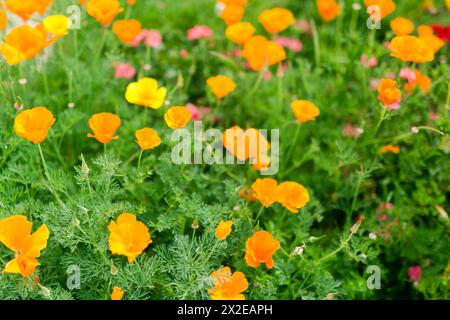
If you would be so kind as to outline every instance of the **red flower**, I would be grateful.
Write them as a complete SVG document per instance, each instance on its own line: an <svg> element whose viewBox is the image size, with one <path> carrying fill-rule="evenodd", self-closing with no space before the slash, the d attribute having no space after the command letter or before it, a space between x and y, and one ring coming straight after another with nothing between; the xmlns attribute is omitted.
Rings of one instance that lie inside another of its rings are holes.
<svg viewBox="0 0 450 320"><path fill-rule="evenodd" d="M435 24L433 25L432 26L434 33L435 31L436 36L447 43L450 42L450 26L447 26Z"/></svg>

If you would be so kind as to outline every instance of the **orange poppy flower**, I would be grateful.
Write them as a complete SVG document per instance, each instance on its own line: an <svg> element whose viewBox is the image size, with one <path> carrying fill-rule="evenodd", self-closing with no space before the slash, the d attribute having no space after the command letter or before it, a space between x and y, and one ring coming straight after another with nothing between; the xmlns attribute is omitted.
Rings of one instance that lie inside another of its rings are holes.
<svg viewBox="0 0 450 320"><path fill-rule="evenodd" d="M231 25L236 23L240 21L244 15L245 9L243 6L235 5L231 4L233 5L226 5L225 7L220 14L220 18L228 25Z"/></svg>
<svg viewBox="0 0 450 320"><path fill-rule="evenodd" d="M379 94L378 97L381 102L386 106L391 105L398 101L401 97L401 92L396 86L396 81L395 81L391 79L381 79L377 89Z"/></svg>
<svg viewBox="0 0 450 320"><path fill-rule="evenodd" d="M425 25L419 25L417 29L417 30L419 37L427 35L433 35L434 33L433 28L431 26Z"/></svg>
<svg viewBox="0 0 450 320"><path fill-rule="evenodd" d="M259 231L254 233L251 237L247 239L246 244L246 251L245 258L246 262L250 267L257 268L261 263L265 264L267 268L272 269L274 266L273 254L280 248L280 243L276 240L273 237L269 232L265 231Z"/></svg>
<svg viewBox="0 0 450 320"><path fill-rule="evenodd" d="M120 137L115 136L117 129L122 125L121 119L117 115L110 113L99 113L92 116L89 121L89 125L94 134L87 133L89 138L94 138L100 142L104 144L108 143L112 140L116 140Z"/></svg>
<svg viewBox="0 0 450 320"><path fill-rule="evenodd" d="M20 216L13 216L0 220L0 242L15 253L15 258L8 262L2 273L15 273L20 274L24 277L31 275L39 264L36 258L40 257L41 251L47 247L47 241L49 237L49 230L45 224L40 227L32 234L32 222L29 222L25 216L18 215Z"/></svg>
<svg viewBox="0 0 450 320"><path fill-rule="evenodd" d="M48 6L53 3L53 0L6 0L7 9L20 17L24 20L28 20L33 14L37 13L44 14L46 11Z"/></svg>
<svg viewBox="0 0 450 320"><path fill-rule="evenodd" d="M398 154L400 152L400 148L397 146L391 145L388 145L381 147L380 150L381 153L385 153L389 152L394 154Z"/></svg>
<svg viewBox="0 0 450 320"><path fill-rule="evenodd" d="M22 25L11 30L6 37L4 42L0 46L0 52L6 60L8 64L15 65L21 62L35 57L45 47L45 40L44 36L37 28L33 28L27 25Z"/></svg>
<svg viewBox="0 0 450 320"><path fill-rule="evenodd" d="M390 22L390 26L394 33L398 36L408 35L412 33L414 30L414 25L411 21L411 20L401 17L397 17Z"/></svg>
<svg viewBox="0 0 450 320"><path fill-rule="evenodd" d="M398 36L394 37L390 43L389 47L391 51L391 56L396 57L405 62L413 62L418 63L429 62L434 60L434 54L433 50L426 45L427 44L416 36L407 35L405 36Z"/></svg>
<svg viewBox="0 0 450 320"><path fill-rule="evenodd" d="M286 59L286 53L283 47L276 42L267 40L264 36L254 36L246 42L242 51L241 56L246 59L249 64L250 68L256 71L259 71L266 67L276 64Z"/></svg>
<svg viewBox="0 0 450 320"><path fill-rule="evenodd" d="M17 135L21 136L23 138L36 144L42 143L46 138L50 129L54 123L55 119L52 114L47 108L43 107L36 107L31 109L24 111L17 115L14 122L14 129Z"/></svg>
<svg viewBox="0 0 450 320"><path fill-rule="evenodd" d="M277 202L279 197L278 194L278 184L276 180L271 178L266 178L262 179L258 178L252 185L251 187L254 193L253 194L256 199L260 201L263 206L267 208L271 206L273 203Z"/></svg>
<svg viewBox="0 0 450 320"><path fill-rule="evenodd" d="M132 263L152 242L148 228L141 222L137 220L135 215L130 213L122 213L117 219L117 224L114 220L110 223L108 228L110 233L109 238L109 248L112 254L123 255L127 257L129 263Z"/></svg>
<svg viewBox="0 0 450 320"><path fill-rule="evenodd" d="M137 82L133 82L128 85L125 96L126 100L130 103L152 108L153 109L157 109L161 107L166 97L167 93L167 89L163 87L158 87L158 84L156 80L151 78L142 78Z"/></svg>
<svg viewBox="0 0 450 320"><path fill-rule="evenodd" d="M424 93L424 94L428 94L430 90L432 82L430 77L427 76L423 74L418 70L415 70L415 80L406 84L405 83L404 89L410 94L412 94L413 90L418 87L420 91Z"/></svg>
<svg viewBox="0 0 450 320"><path fill-rule="evenodd" d="M113 289L111 296L111 300L122 300L124 293L120 287L116 286Z"/></svg>
<svg viewBox="0 0 450 320"><path fill-rule="evenodd" d="M300 123L305 123L311 121L315 121L316 117L320 115L320 110L312 103L306 100L296 100L291 103L291 108L294 114L298 121L302 122Z"/></svg>
<svg viewBox="0 0 450 320"><path fill-rule="evenodd" d="M210 77L207 81L207 83L213 93L216 97L220 99L223 98L232 92L236 89L236 85L234 81L230 78L226 76L222 75L219 75L214 77Z"/></svg>
<svg viewBox="0 0 450 320"><path fill-rule="evenodd" d="M270 145L267 140L262 133L258 130L251 128L245 131L238 126L234 126L226 130L222 135L222 142L225 148L237 158L241 161L245 161L250 158L251 159L255 158L261 154L266 154L270 149Z"/></svg>
<svg viewBox="0 0 450 320"><path fill-rule="evenodd" d="M248 282L245 276L242 272L236 272L232 274L230 267L225 267L213 273L212 272L211 276L215 281L214 285L214 289L207 290L210 295L212 300L245 300L245 296L241 293L248 289Z"/></svg>
<svg viewBox="0 0 450 320"><path fill-rule="evenodd" d="M174 129L174 130L179 129L185 127L192 117L191 113L187 107L181 106L176 106L168 109L164 116L165 121L169 128Z"/></svg>
<svg viewBox="0 0 450 320"><path fill-rule="evenodd" d="M7 21L8 23L6 12L5 10L1 10L0 8L0 30L5 30L7 26Z"/></svg>
<svg viewBox="0 0 450 320"><path fill-rule="evenodd" d="M258 18L262 25L263 25L267 32L272 33L277 33L283 31L296 22L294 16L290 10L283 8L273 8L264 11L260 14Z"/></svg>
<svg viewBox="0 0 450 320"><path fill-rule="evenodd" d="M259 171L263 171L268 169L270 167L271 161L270 157L265 154L260 154L260 155L253 159L252 167L257 170Z"/></svg>
<svg viewBox="0 0 450 320"><path fill-rule="evenodd" d="M323 20L328 22L333 20L340 14L341 10L341 9L339 5L336 1L337 0L317 0L316 3L318 8L319 14Z"/></svg>
<svg viewBox="0 0 450 320"><path fill-rule="evenodd" d="M215 231L215 233L216 237L220 240L224 240L228 237L232 230L233 221L225 221L221 220Z"/></svg>
<svg viewBox="0 0 450 320"><path fill-rule="evenodd" d="M128 44L132 42L141 32L142 28L142 26L140 22L134 19L130 19L128 20L118 20L114 22L112 30L118 37L123 43Z"/></svg>
<svg viewBox="0 0 450 320"><path fill-rule="evenodd" d="M384 18L395 10L396 6L393 0L364 0L365 5L368 7L372 6L376 6L381 9L380 10L380 17L378 18L382 19ZM368 14L372 15L375 15L377 11L373 11Z"/></svg>
<svg viewBox="0 0 450 320"><path fill-rule="evenodd" d="M52 34L57 37L61 37L67 34L70 26L70 22L69 18L63 15L52 15L54 16L49 16L44 19L43 21L43 25L46 31Z"/></svg>
<svg viewBox="0 0 450 320"><path fill-rule="evenodd" d="M424 35L420 35L419 38L425 45L428 48L435 53L437 53L443 46L444 48L445 43L444 41L435 35L433 34L426 34Z"/></svg>
<svg viewBox="0 0 450 320"><path fill-rule="evenodd" d="M127 4L132 5L134 5L136 2L136 0L127 0Z"/></svg>
<svg viewBox="0 0 450 320"><path fill-rule="evenodd" d="M157 133L154 129L148 128L142 128L144 129L137 130L135 134L137 143L142 150L148 150L153 149L160 145L161 144L161 140Z"/></svg>
<svg viewBox="0 0 450 320"><path fill-rule="evenodd" d="M241 45L248 41L254 34L256 30L252 24L248 22L238 22L238 23L230 25L226 28L225 34L228 39L234 42L239 45Z"/></svg>
<svg viewBox="0 0 450 320"><path fill-rule="evenodd" d="M117 0L89 0L87 4L87 11L89 15L93 17L104 27L110 24L114 19L116 15L124 10L120 5L120 2Z"/></svg>
<svg viewBox="0 0 450 320"><path fill-rule="evenodd" d="M306 188L302 185L295 182L286 181L282 183L278 186L278 202L281 204L293 213L298 213L299 209L304 207L308 203L310 199L309 194Z"/></svg>

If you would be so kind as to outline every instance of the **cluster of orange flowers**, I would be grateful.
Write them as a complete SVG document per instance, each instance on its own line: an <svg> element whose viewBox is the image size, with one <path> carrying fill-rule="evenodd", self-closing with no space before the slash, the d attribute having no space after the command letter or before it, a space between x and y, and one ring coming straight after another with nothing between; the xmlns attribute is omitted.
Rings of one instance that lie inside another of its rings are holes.
<svg viewBox="0 0 450 320"><path fill-rule="evenodd" d="M240 20L244 17L246 0L220 0L224 7L219 15L227 25L225 34L227 38L242 47L241 56L245 59L252 70L259 71L276 64L286 59L286 53L283 47L276 42L268 39L264 36L260 35L255 35L256 29L250 22L244 22ZM288 9L278 7L263 11L258 17L259 21L267 32L272 35L282 32L296 22L294 16Z"/></svg>
<svg viewBox="0 0 450 320"><path fill-rule="evenodd" d="M35 28L28 25L21 25L12 29L0 45L0 53L5 59L9 65L15 65L33 58L60 38L66 35L70 26L70 21L65 15L51 15L42 20ZM49 6L53 3L53 0L6 0L6 9L20 17L25 21L29 19L36 13L44 14ZM0 10L0 29L5 29L8 23L6 14L4 10Z"/></svg>
<svg viewBox="0 0 450 320"><path fill-rule="evenodd" d="M299 209L303 208L309 202L310 198L308 191L304 186L296 182L286 181L279 184L274 178L265 178L261 179L259 178L251 185L251 192L246 196L251 200L258 200L266 209L275 203L279 203L293 213L298 213Z"/></svg>

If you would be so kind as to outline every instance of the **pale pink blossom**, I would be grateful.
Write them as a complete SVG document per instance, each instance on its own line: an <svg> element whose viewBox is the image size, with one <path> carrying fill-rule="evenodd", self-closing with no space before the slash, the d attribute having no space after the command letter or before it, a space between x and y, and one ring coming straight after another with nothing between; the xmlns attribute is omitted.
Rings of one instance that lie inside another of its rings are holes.
<svg viewBox="0 0 450 320"><path fill-rule="evenodd" d="M189 104L186 104L186 108L190 111L192 118L195 121L200 121L206 115L210 113L211 108L209 107L202 106L198 107L191 103L187 103Z"/></svg>
<svg viewBox="0 0 450 320"><path fill-rule="evenodd" d="M370 78L369 82L369 86L370 90L375 91L376 91L380 82L380 80L376 78Z"/></svg>
<svg viewBox="0 0 450 320"><path fill-rule="evenodd" d="M362 54L360 60L362 65L367 68L373 68L377 66L378 65L378 61L376 57L371 57L369 58L366 54Z"/></svg>
<svg viewBox="0 0 450 320"><path fill-rule="evenodd" d="M210 27L203 25L198 25L193 27L187 31L187 37L189 41L192 41L203 38L208 38L212 36L213 35L213 31Z"/></svg>
<svg viewBox="0 0 450 320"><path fill-rule="evenodd" d="M343 135L347 137L351 137L356 138L360 136L362 134L363 130L360 128L356 127L350 123L346 123L343 129Z"/></svg>
<svg viewBox="0 0 450 320"><path fill-rule="evenodd" d="M408 68L402 68L400 71L400 77L403 79L405 79L410 83L414 82L416 79L416 75L414 71Z"/></svg>
<svg viewBox="0 0 450 320"><path fill-rule="evenodd" d="M188 51L184 49L180 50L180 57L184 59L187 58L188 54Z"/></svg>
<svg viewBox="0 0 450 320"><path fill-rule="evenodd" d="M135 76L136 72L135 68L132 65L124 63L120 63L114 66L115 70L115 78L120 78L131 79Z"/></svg>
<svg viewBox="0 0 450 320"><path fill-rule="evenodd" d="M241 50L237 48L234 48L231 53L231 56L236 58L241 57Z"/></svg>
<svg viewBox="0 0 450 320"><path fill-rule="evenodd" d="M144 44L149 47L152 48L157 48L161 47L162 43L162 37L161 33L157 30L153 29L149 30L147 30L146 36L144 40Z"/></svg>
<svg viewBox="0 0 450 320"><path fill-rule="evenodd" d="M435 112L431 111L433 112L429 112L428 115L429 120L434 121L438 120L439 116L439 114Z"/></svg>
<svg viewBox="0 0 450 320"><path fill-rule="evenodd" d="M145 29L143 29L135 38L130 44L130 46L134 47L138 47L142 41L146 38L147 34L147 30Z"/></svg>
<svg viewBox="0 0 450 320"><path fill-rule="evenodd" d="M401 99L398 100L392 104L385 107L389 110L396 110L400 109L400 105Z"/></svg>
<svg viewBox="0 0 450 320"><path fill-rule="evenodd" d="M295 38L281 37L277 37L275 40L278 44L285 48L289 49L292 51L297 53L298 52L302 51L303 47L303 45L301 41Z"/></svg>
<svg viewBox="0 0 450 320"><path fill-rule="evenodd" d="M200 121L202 119L202 115L199 110L196 106L190 103L189 103L187 104L186 105L187 110L188 109L191 114L193 120L196 121Z"/></svg>
<svg viewBox="0 0 450 320"><path fill-rule="evenodd" d="M395 79L396 77L396 75L391 71L389 71L385 73L385 78L391 79Z"/></svg>
<svg viewBox="0 0 450 320"><path fill-rule="evenodd" d="M302 20L298 20L295 24L295 27L307 34L311 35L312 33L312 28L310 24L307 20L303 19Z"/></svg>
<svg viewBox="0 0 450 320"><path fill-rule="evenodd" d="M421 266L417 265L416 266L412 266L408 268L408 275L410 280L414 282L419 282L422 276L422 270Z"/></svg>
<svg viewBox="0 0 450 320"><path fill-rule="evenodd" d="M272 72L268 70L266 70L263 76L263 79L266 81L270 81L272 78Z"/></svg>

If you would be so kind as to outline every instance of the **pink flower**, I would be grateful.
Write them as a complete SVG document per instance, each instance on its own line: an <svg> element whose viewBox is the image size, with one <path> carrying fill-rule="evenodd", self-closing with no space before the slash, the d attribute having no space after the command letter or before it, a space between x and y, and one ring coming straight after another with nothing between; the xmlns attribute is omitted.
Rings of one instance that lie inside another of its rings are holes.
<svg viewBox="0 0 450 320"><path fill-rule="evenodd" d="M377 66L378 64L378 60L375 58L377 57L373 57L367 58L369 57L365 54L362 54L360 60L362 65L367 68L373 68Z"/></svg>
<svg viewBox="0 0 450 320"><path fill-rule="evenodd" d="M434 121L438 120L439 116L439 114L435 112L431 111L433 112L429 112L428 115L429 120Z"/></svg>
<svg viewBox="0 0 450 320"><path fill-rule="evenodd" d="M270 81L272 77L272 72L269 70L265 71L265 72L263 76L263 79L266 81Z"/></svg>
<svg viewBox="0 0 450 320"><path fill-rule="evenodd" d="M188 103L187 105L186 103L186 108L190 111L192 118L195 121L200 121L202 119L202 115L199 110L196 106L190 103Z"/></svg>
<svg viewBox="0 0 450 320"><path fill-rule="evenodd" d="M380 80L376 78L370 78L369 82L369 86L370 90L375 91L376 91L380 82Z"/></svg>
<svg viewBox="0 0 450 320"><path fill-rule="evenodd" d="M417 265L416 266L412 266L408 268L408 271L409 279L414 282L418 282L421 278L422 274L422 271L421 266Z"/></svg>
<svg viewBox="0 0 450 320"><path fill-rule="evenodd" d="M120 63L114 66L115 70L115 78L120 78L131 79L135 76L136 72L135 68L132 65L124 63Z"/></svg>
<svg viewBox="0 0 450 320"><path fill-rule="evenodd" d="M385 78L391 79L395 79L396 77L396 76L393 72L389 71L385 73Z"/></svg>
<svg viewBox="0 0 450 320"><path fill-rule="evenodd" d="M295 27L307 34L311 35L312 33L312 29L310 23L306 20L302 19L304 20L299 20L295 23Z"/></svg>
<svg viewBox="0 0 450 320"><path fill-rule="evenodd" d="M208 38L212 36L213 35L213 31L210 27L203 25L198 25L193 27L187 31L187 37L189 41L192 41L203 38Z"/></svg>
<svg viewBox="0 0 450 320"><path fill-rule="evenodd" d="M157 30L153 29L149 30L147 30L146 36L144 40L144 44L147 46L151 48L159 48L162 44L162 37L161 33Z"/></svg>
<svg viewBox="0 0 450 320"><path fill-rule="evenodd" d="M187 58L188 54L188 51L184 49L180 50L180 57L184 59Z"/></svg>
<svg viewBox="0 0 450 320"><path fill-rule="evenodd" d="M192 118L195 121L200 121L206 115L210 113L210 107L206 107L202 106L198 107L193 104L189 103L187 105L186 103L186 108L190 111Z"/></svg>
<svg viewBox="0 0 450 320"><path fill-rule="evenodd" d="M130 46L134 47L138 47L142 41L146 38L147 34L147 30L145 29L143 29L130 44Z"/></svg>
<svg viewBox="0 0 450 320"><path fill-rule="evenodd" d="M241 50L237 48L234 48L231 53L231 56L236 58L241 57Z"/></svg>
<svg viewBox="0 0 450 320"><path fill-rule="evenodd" d="M401 99L398 100L392 104L385 107L389 110L396 110L400 109L400 105Z"/></svg>
<svg viewBox="0 0 450 320"><path fill-rule="evenodd" d="M351 137L355 138L359 137L362 133L364 131L360 128L355 127L355 126L350 123L348 123L344 126L343 131L343 135L346 137Z"/></svg>
<svg viewBox="0 0 450 320"><path fill-rule="evenodd" d="M299 40L295 38L281 37L277 37L275 40L277 43L284 47L289 49L294 52L299 52L303 49L303 45L300 40Z"/></svg>
<svg viewBox="0 0 450 320"><path fill-rule="evenodd" d="M416 79L416 75L414 71L408 68L402 68L400 71L400 77L403 79L405 79L410 83L414 82Z"/></svg>

